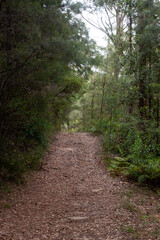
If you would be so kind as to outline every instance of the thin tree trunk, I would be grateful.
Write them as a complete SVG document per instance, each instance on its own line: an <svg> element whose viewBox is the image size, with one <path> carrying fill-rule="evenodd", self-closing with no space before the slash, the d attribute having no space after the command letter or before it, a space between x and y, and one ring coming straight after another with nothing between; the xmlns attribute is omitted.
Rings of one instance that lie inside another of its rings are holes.
<svg viewBox="0 0 160 240"><path fill-rule="evenodd" d="M145 59L146 58L142 59L141 58L139 65L139 110L140 118L142 121L146 119L146 105L147 107L146 100L146 93L145 78L144 70L146 62Z"/></svg>
<svg viewBox="0 0 160 240"><path fill-rule="evenodd" d="M129 9L129 41L130 55L130 77L133 71L132 56L133 47L132 38L132 29L133 31L132 26L133 22L132 17L132 12L131 14L132 8L132 4L130 0Z"/></svg>
<svg viewBox="0 0 160 240"><path fill-rule="evenodd" d="M149 91L148 104L149 110L148 119L151 119L152 107L152 98L151 91ZM149 60L149 79L151 84L152 80L152 75L151 77L152 73L152 62L151 55L150 53Z"/></svg>
<svg viewBox="0 0 160 240"><path fill-rule="evenodd" d="M156 127L159 128L159 98L157 98L156 104L157 102L156 107ZM157 133L157 144L159 144L159 136Z"/></svg>
<svg viewBox="0 0 160 240"><path fill-rule="evenodd" d="M123 17L120 11L119 3L118 5L117 3L116 16L116 39L115 44L116 50L116 54L115 69L115 80L118 81L119 74L120 70L119 63L119 54L118 52L120 45L121 38L122 32Z"/></svg>
<svg viewBox="0 0 160 240"><path fill-rule="evenodd" d="M119 69L120 71L119 66L119 56L116 52L116 59L115 72L115 80L118 81L119 73Z"/></svg>
<svg viewBox="0 0 160 240"><path fill-rule="evenodd" d="M139 110L140 122L140 129L143 131L145 131L145 126L144 122L147 118L146 113L147 102L146 93L146 58L145 51L143 46L142 39L140 38L139 43L139 60L138 64L139 70L138 84L139 88L139 101L138 106ZM138 23L139 31L138 29L138 34L140 34L140 37L144 30L145 27L144 22L145 17L143 13L141 12L139 12Z"/></svg>
<svg viewBox="0 0 160 240"><path fill-rule="evenodd" d="M93 117L94 105L94 100L95 96L94 92L95 88L95 78L93 78L93 85L92 90L93 90L91 104L91 119L93 119L94 115Z"/></svg>
<svg viewBox="0 0 160 240"><path fill-rule="evenodd" d="M101 101L100 114L100 119L102 117L103 113L104 99L105 88L106 82L106 76L105 74L104 79L102 85L102 96Z"/></svg>
<svg viewBox="0 0 160 240"><path fill-rule="evenodd" d="M83 99L82 106L82 110L83 108L82 113L82 119L83 127L83 131L85 131L85 110L84 101Z"/></svg>

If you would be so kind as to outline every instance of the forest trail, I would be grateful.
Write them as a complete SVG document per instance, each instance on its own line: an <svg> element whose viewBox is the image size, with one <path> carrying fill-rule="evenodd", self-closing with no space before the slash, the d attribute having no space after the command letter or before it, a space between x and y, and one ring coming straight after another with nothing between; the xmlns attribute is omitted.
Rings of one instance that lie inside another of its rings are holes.
<svg viewBox="0 0 160 240"><path fill-rule="evenodd" d="M134 189L131 184L122 180L110 176L103 163L102 158L99 153L102 150L99 138L86 133L59 133L56 137L45 157L45 164L42 169L31 176L26 185L17 187L13 193L8 193L8 199L2 199L0 210L0 240L82 240L141 239L160 239L155 236L149 237L150 225L145 226L139 216L146 215L145 211L150 208L153 214L154 211L150 204L157 204L156 196L147 192L146 195L138 188ZM139 204L139 212L134 210L135 204ZM141 227L141 230L139 234L137 227ZM154 222L154 228L158 222ZM143 211L143 215L140 211Z"/></svg>

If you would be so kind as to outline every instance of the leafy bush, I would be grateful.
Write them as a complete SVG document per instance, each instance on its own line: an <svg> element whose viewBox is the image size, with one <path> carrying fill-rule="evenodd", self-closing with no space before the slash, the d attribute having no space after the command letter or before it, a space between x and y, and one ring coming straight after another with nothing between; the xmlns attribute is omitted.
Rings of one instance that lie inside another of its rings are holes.
<svg viewBox="0 0 160 240"><path fill-rule="evenodd" d="M104 137L104 146L107 151L114 153L119 154L123 157L128 155L130 152L130 148L134 143L135 140L137 136L137 132L136 128L129 123L118 123L114 121L110 121L104 120L103 121L99 121L95 127L96 130L94 131L97 133L101 133Z"/></svg>
<svg viewBox="0 0 160 240"><path fill-rule="evenodd" d="M118 124L109 122L106 129L103 134L104 138L104 146L107 151L118 154L122 157L115 157L110 161L109 168L110 172L115 175L124 174L130 178L135 180L141 183L150 183L159 184L160 176L160 156L159 158L160 151L159 146L153 138L153 135L148 128L145 135L133 128L132 125L129 129L130 124Z"/></svg>
<svg viewBox="0 0 160 240"><path fill-rule="evenodd" d="M21 178L24 173L30 169L38 169L41 165L41 159L43 155L44 148L41 146L37 146L39 145L32 147L30 150L24 151L23 152L18 149L14 149L14 151L9 154L7 153L3 155L3 157L0 162L0 167L1 171L0 173L0 177L3 178L10 180L16 180Z"/></svg>
<svg viewBox="0 0 160 240"><path fill-rule="evenodd" d="M119 157L114 157L114 158L110 160L109 168L108 169L110 170L111 174L116 175L120 175L124 170L125 169L129 166L129 163L127 159Z"/></svg>
<svg viewBox="0 0 160 240"><path fill-rule="evenodd" d="M34 117L31 122L26 128L25 130L26 132L26 138L29 139L34 139L40 144L45 147L47 142L47 140L46 133L50 130L52 129L51 123L45 119L36 117Z"/></svg>
<svg viewBox="0 0 160 240"><path fill-rule="evenodd" d="M118 133L118 137L117 148L119 152L120 155L123 156L123 157L128 155L129 153L130 155L131 147L134 143L137 137L138 132L135 126L129 122L124 122L126 123L121 123L119 126Z"/></svg>
<svg viewBox="0 0 160 240"><path fill-rule="evenodd" d="M124 170L123 171L124 174L129 177L133 179L138 181L140 183L153 183L158 185L160 180L160 158L154 158L150 159L140 160L135 160Z"/></svg>
<svg viewBox="0 0 160 240"><path fill-rule="evenodd" d="M106 119L100 119L99 121L95 120L90 120L90 125L93 127L90 127L90 132L97 134L103 134L106 130L108 127L108 123Z"/></svg>

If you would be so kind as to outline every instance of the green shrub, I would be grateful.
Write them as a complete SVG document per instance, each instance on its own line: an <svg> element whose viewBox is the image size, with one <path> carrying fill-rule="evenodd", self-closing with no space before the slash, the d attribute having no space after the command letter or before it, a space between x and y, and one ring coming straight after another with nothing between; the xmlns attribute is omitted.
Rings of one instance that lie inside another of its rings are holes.
<svg viewBox="0 0 160 240"><path fill-rule="evenodd" d="M116 157L111 161L110 166L110 171L115 174L119 173L123 173L127 176L139 182L140 183L154 183L158 184L158 183L160 179L160 158L155 156L158 148L154 141L150 141L149 137L144 139L139 134L132 145L129 148L130 155L127 156L127 158L122 158Z"/></svg>
<svg viewBox="0 0 160 240"><path fill-rule="evenodd" d="M125 169L129 166L129 163L127 159L119 157L114 157L110 162L108 170L109 169L111 173L111 174L116 175L120 175L124 170Z"/></svg>
<svg viewBox="0 0 160 240"><path fill-rule="evenodd" d="M122 172L126 175L133 179L138 181L140 183L150 183L159 184L160 178L160 158L154 158L150 159L140 160L135 160Z"/></svg>
<svg viewBox="0 0 160 240"><path fill-rule="evenodd" d="M135 127L132 127L130 123L118 123L114 121L111 121L107 122L106 120L106 123L104 127L105 131L103 131L104 141L104 146L107 151L114 153L119 154L123 157L127 156L130 152L130 148L132 144L133 145L136 138L137 133Z"/></svg>
<svg viewBox="0 0 160 240"><path fill-rule="evenodd" d="M26 126L25 132L26 138L30 140L30 139L34 139L35 140L40 144L45 147L47 142L47 140L46 133L53 128L52 127L52 126L50 122L42 118L34 117L28 126Z"/></svg>
<svg viewBox="0 0 160 240"><path fill-rule="evenodd" d="M95 120L90 120L90 124L92 127L90 128L90 132L94 133L95 134L103 134L106 130L108 127L108 123L106 119L101 119L97 121Z"/></svg>
<svg viewBox="0 0 160 240"><path fill-rule="evenodd" d="M32 169L36 170L37 169L41 166L42 162L41 163L44 150L44 147L42 146L34 145L34 148L32 145L32 148L28 149L25 151L20 151L20 150L15 148L14 151L10 151L10 153L3 154L3 155L0 162L0 170L1 168L0 176L3 178L10 180L15 180L21 178L24 173L29 170Z"/></svg>
<svg viewBox="0 0 160 240"><path fill-rule="evenodd" d="M120 155L125 157L129 154L130 154L131 147L134 143L137 137L138 132L137 131L136 127L132 124L129 122L125 122L127 123L121 123L119 126L118 133L117 131L118 137L117 148L119 152Z"/></svg>

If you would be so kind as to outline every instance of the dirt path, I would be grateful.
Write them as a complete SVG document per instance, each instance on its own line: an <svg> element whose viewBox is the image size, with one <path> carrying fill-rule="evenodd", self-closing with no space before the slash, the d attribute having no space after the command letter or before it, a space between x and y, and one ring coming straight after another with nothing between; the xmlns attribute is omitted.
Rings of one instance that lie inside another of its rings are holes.
<svg viewBox="0 0 160 240"><path fill-rule="evenodd" d="M36 172L24 187L21 186L12 193L8 194L8 200L3 200L1 204L0 213L0 240L82 240L141 239L160 239L160 236L151 234L149 227L154 231L159 230L158 214L153 205L158 203L158 198L149 192L142 193L140 189L132 187L130 184L120 180L111 178L104 166L97 151L101 149L100 143L98 138L85 133L59 133L56 137L48 153L46 163L41 171ZM156 221L148 223L148 216L147 209L151 210L152 214L157 214ZM144 219L140 219L143 215Z"/></svg>

